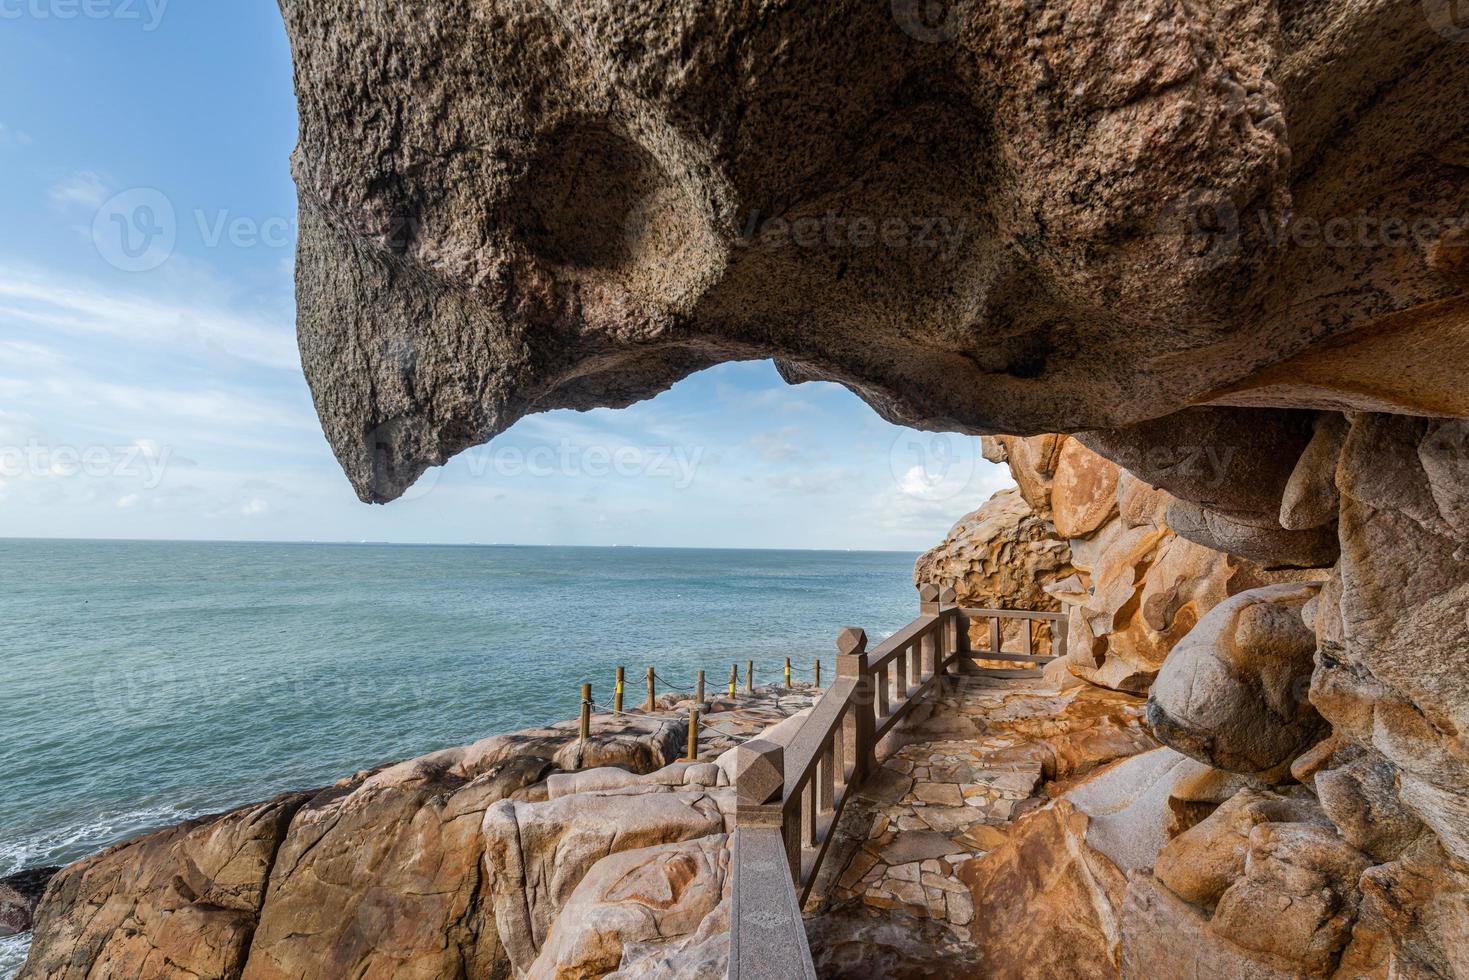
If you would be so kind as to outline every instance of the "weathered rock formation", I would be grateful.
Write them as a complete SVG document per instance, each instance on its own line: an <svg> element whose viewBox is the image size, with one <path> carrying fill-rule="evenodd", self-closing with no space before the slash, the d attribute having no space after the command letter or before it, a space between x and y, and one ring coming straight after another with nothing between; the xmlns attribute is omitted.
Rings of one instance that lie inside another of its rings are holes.
<svg viewBox="0 0 1469 980"><path fill-rule="evenodd" d="M59 871L60 867L48 866L25 871L0 879L0 937L28 932L32 929L35 908L51 878Z"/></svg>
<svg viewBox="0 0 1469 980"><path fill-rule="evenodd" d="M1469 53L1449 4L1309 2L1202 7L1145 2L1123 15L1075 0L1036 8L1001 3L705 4L673 12L651 3L442 0L432 16L379 0L347 10L333 0L283 0L301 118L294 168L301 201L298 322L304 363L328 439L363 499L393 500L423 471L539 410L628 404L718 361L774 356L789 378L839 380L891 419L960 431L1057 432L1133 426L1200 404L1469 415L1459 375L1467 335L1463 217L1468 211ZM1169 422L1137 444L1168 444Z"/></svg>
<svg viewBox="0 0 1469 980"><path fill-rule="evenodd" d="M1018 489L1002 491L953 527L945 541L918 559L914 580L954 587L960 602L974 607L1066 610L1071 614L1067 665L1073 674L1091 683L1132 692L1146 691L1172 648L1189 633L1206 612L1232 594L1307 572L1268 572L1251 561L1226 554L1180 536L1168 521L1177 500L1086 448L1078 439L1053 434L1029 438L997 437L983 440L990 460L1007 463ZM1021 649L1018 631L1004 636L1007 649ZM973 636L975 643L988 643L987 637Z"/></svg>
<svg viewBox="0 0 1469 980"><path fill-rule="evenodd" d="M586 746L579 745L574 724L504 735L350 777L322 791L290 794L262 804L192 821L121 845L65 868L52 879L36 914L32 952L21 977L292 978L359 975L508 976L533 972L559 913L585 881L607 885L597 901L644 909L655 930L617 923L613 910L584 912L607 933L632 940L669 939L694 930L722 892L726 862L718 843L728 828L729 783L718 765L678 763L687 734L675 715L599 716ZM557 939L551 963L603 962L574 937ZM672 895L662 907L651 870L637 885L639 860L670 870ZM580 760L619 766L586 770L558 781L557 770ZM696 840L703 864L688 854L644 850ZM624 876L591 875L609 855L618 855ZM558 976L599 976L608 971L567 967Z"/></svg>

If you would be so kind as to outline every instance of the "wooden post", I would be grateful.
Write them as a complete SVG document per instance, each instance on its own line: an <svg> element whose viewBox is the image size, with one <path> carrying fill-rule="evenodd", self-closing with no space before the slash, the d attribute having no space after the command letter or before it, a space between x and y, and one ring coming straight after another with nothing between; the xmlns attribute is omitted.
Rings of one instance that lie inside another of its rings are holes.
<svg viewBox="0 0 1469 980"><path fill-rule="evenodd" d="M786 657L785 660L784 670L785 688L790 689L792 685L792 670L790 657Z"/></svg>
<svg viewBox="0 0 1469 980"><path fill-rule="evenodd" d="M583 744L588 740L590 732L590 724L592 693L592 685L588 683L583 683L581 691L580 726L579 728L580 740Z"/></svg>
<svg viewBox="0 0 1469 980"><path fill-rule="evenodd" d="M647 667L647 689L648 693L647 710L652 713L656 708L655 672L653 666Z"/></svg>
<svg viewBox="0 0 1469 980"><path fill-rule="evenodd" d="M1002 638L1000 617L991 617L990 624L990 652L1001 652L1003 642Z"/></svg>
<svg viewBox="0 0 1469 980"><path fill-rule="evenodd" d="M747 663L746 683L747 693L754 693L753 660L749 660Z"/></svg>
<svg viewBox="0 0 1469 980"><path fill-rule="evenodd" d="M821 660L818 658L815 663L814 686L819 689L821 686Z"/></svg>
<svg viewBox="0 0 1469 980"><path fill-rule="evenodd" d="M697 673L695 700L701 704L705 701L705 671L701 669Z"/></svg>
<svg viewBox="0 0 1469 980"><path fill-rule="evenodd" d="M841 679L850 678L856 682L847 722L843 726L843 756L853 771L852 784L856 785L863 781L874 766L874 681L867 664L867 636L860 628L849 627L842 630L837 637L837 676Z"/></svg>
<svg viewBox="0 0 1469 980"><path fill-rule="evenodd" d="M616 669L616 677L614 699L614 711L620 714L623 710L624 697L625 667L619 665Z"/></svg>
<svg viewBox="0 0 1469 980"><path fill-rule="evenodd" d="M689 719L687 761L693 762L697 760L698 756L700 716L699 708L691 708Z"/></svg>
<svg viewBox="0 0 1469 980"><path fill-rule="evenodd" d="M728 693L730 698L734 698L736 694L736 689L738 677L737 665L732 663L728 684Z"/></svg>

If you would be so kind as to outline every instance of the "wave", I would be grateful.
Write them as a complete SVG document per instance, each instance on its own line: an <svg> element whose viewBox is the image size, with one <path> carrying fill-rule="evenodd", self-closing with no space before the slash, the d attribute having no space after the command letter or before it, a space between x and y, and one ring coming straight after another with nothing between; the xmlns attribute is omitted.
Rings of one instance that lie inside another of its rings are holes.
<svg viewBox="0 0 1469 980"><path fill-rule="evenodd" d="M24 964L30 944L29 934L0 938L0 980L12 980Z"/></svg>
<svg viewBox="0 0 1469 980"><path fill-rule="evenodd" d="M100 813L87 819L46 831L11 839L0 839L0 878L31 868L52 865L65 865L134 837L171 826L210 812L165 803L141 808Z"/></svg>

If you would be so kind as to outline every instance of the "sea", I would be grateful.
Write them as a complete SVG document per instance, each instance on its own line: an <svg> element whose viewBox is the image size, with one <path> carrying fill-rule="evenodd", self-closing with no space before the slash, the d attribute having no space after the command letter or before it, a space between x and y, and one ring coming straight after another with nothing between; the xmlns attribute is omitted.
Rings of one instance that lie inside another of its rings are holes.
<svg viewBox="0 0 1469 980"><path fill-rule="evenodd" d="M650 664L670 687L692 690L697 670L706 670L710 690L726 684L731 664L755 661L756 684L780 681L786 656L806 671L818 657L830 678L838 629L862 625L875 643L917 615L912 553L694 549L0 540L0 877L31 867L69 863L136 835L287 791L322 786L355 771L509 731L576 717L582 682L592 683L594 699L610 704L616 666L626 666L632 693ZM0 978L10 978L23 962L27 939L0 939Z"/></svg>

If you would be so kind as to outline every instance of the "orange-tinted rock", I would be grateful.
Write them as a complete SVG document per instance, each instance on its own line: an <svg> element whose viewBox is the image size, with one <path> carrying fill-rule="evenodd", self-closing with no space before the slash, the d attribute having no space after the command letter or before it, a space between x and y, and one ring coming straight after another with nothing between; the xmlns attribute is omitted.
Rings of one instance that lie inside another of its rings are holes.
<svg viewBox="0 0 1469 980"><path fill-rule="evenodd" d="M1121 471L1116 464L1090 451L1077 440L1065 439L1061 449L1053 478L1050 503L1057 532L1063 538L1075 538L1090 535L1116 514L1118 503L1118 482Z"/></svg>
<svg viewBox="0 0 1469 980"><path fill-rule="evenodd" d="M986 976L1001 978L1056 976L1106 976L1115 974L1120 937L1116 912L1126 890L1126 877L1110 860L1084 842L1090 818L1069 803L1062 801L1018 819L1005 843L982 858L967 862L959 868L960 877L970 888L975 910L973 937L985 955Z"/></svg>
<svg viewBox="0 0 1469 980"><path fill-rule="evenodd" d="M239 978L266 894L268 876L293 816L310 795L294 794L222 815L201 818L117 846L62 870L52 881L37 912L31 955L20 976L29 980L65 980L101 977L191 980L198 977Z"/></svg>

